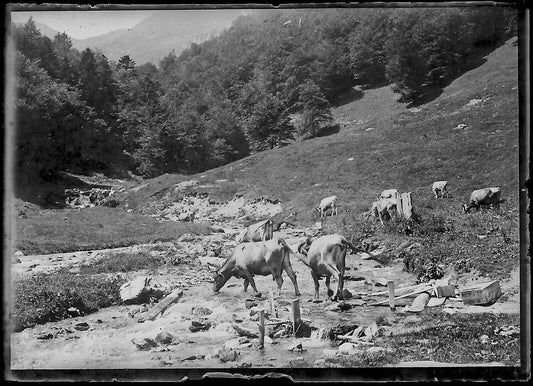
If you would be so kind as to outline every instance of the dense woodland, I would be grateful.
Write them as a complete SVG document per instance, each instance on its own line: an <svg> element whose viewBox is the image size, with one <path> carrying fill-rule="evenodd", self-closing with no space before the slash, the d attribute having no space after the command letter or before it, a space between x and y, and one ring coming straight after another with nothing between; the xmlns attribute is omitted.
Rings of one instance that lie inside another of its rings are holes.
<svg viewBox="0 0 533 386"><path fill-rule="evenodd" d="M318 135L321 129L335 124L330 109L354 93L354 87L371 88L390 84L402 103L419 103L476 64L481 56L517 33L516 10L509 8L485 7L460 8L332 9L259 11L252 15L240 17L222 34L201 44L193 44L179 55L170 52L160 63L137 65L126 52L118 62L111 61L95 49L75 50L66 34L58 34L52 39L42 35L31 19L23 26L11 26L16 52L17 89L16 104L16 163L19 173L37 173L44 179L54 178L58 171L119 173L130 172L147 178L166 173L195 173L231 162L255 152L283 146L296 139L303 140Z"/></svg>

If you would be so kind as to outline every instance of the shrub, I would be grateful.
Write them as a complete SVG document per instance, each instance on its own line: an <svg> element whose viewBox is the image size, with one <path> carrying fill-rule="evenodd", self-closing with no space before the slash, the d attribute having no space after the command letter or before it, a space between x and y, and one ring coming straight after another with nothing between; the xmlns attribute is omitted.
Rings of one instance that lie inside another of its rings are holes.
<svg viewBox="0 0 533 386"><path fill-rule="evenodd" d="M13 330L19 332L26 328L45 323L64 319L69 316L67 310L71 307L77 308L82 315L94 312L101 308L118 304L120 300L119 289L125 280L116 278L110 278L102 276L81 276L63 272L51 274L39 274L21 278L13 282L13 294L12 313L11 317Z"/></svg>

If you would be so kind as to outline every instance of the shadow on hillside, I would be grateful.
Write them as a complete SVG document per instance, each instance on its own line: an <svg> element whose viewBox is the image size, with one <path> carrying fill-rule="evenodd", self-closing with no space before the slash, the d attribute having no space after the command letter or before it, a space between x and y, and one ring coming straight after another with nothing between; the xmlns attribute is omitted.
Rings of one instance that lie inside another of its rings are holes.
<svg viewBox="0 0 533 386"><path fill-rule="evenodd" d="M464 59L463 63L457 68L455 72L441 82L441 84L437 87L433 87L423 91L422 95L407 105L407 108L418 107L434 100L440 96L445 88L450 85L453 81L466 73L479 67L487 62L487 55L504 45L507 41L502 41L495 44L488 44L477 47L476 52L470 56ZM517 45L518 39L513 43L513 47Z"/></svg>
<svg viewBox="0 0 533 386"><path fill-rule="evenodd" d="M321 128L314 137L323 137L339 133L340 129L340 125L338 124L334 124L336 125L326 126Z"/></svg>

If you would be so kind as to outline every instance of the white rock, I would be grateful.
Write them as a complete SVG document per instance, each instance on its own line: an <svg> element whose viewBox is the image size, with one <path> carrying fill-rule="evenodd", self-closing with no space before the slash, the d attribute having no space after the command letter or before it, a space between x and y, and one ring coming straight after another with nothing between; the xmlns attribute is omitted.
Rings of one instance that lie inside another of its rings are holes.
<svg viewBox="0 0 533 386"><path fill-rule="evenodd" d="M356 347L354 344L347 342L342 344L339 347L339 352L346 354L350 354L356 351L357 351Z"/></svg>
<svg viewBox="0 0 533 386"><path fill-rule="evenodd" d="M123 284L120 288L120 296L123 301L132 301L136 299L144 293L148 284L150 280L147 276L138 276L133 280L129 282Z"/></svg>

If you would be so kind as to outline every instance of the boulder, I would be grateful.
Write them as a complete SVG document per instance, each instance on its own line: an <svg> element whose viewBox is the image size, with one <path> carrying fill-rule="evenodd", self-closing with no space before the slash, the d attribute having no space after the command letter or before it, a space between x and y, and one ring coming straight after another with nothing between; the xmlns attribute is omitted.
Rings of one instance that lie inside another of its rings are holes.
<svg viewBox="0 0 533 386"><path fill-rule="evenodd" d="M120 296L123 302L128 303L135 303L145 296L147 291L147 287L150 280L147 276L137 276L134 280L124 283L120 288Z"/></svg>
<svg viewBox="0 0 533 386"><path fill-rule="evenodd" d="M169 344L173 342L174 340L174 336L171 334L167 332L159 332L155 338L155 340L156 342L162 344Z"/></svg>
<svg viewBox="0 0 533 386"><path fill-rule="evenodd" d="M237 350L223 348L218 351L218 358L223 362L236 361L238 357L239 353Z"/></svg>
<svg viewBox="0 0 533 386"><path fill-rule="evenodd" d="M352 354L358 351L356 346L352 343L347 342L342 344L339 347L339 352L345 354Z"/></svg>

